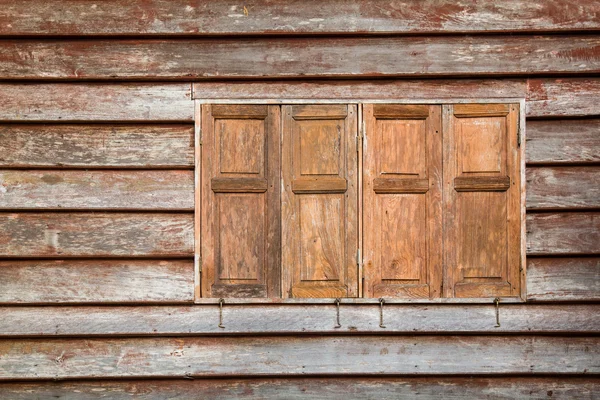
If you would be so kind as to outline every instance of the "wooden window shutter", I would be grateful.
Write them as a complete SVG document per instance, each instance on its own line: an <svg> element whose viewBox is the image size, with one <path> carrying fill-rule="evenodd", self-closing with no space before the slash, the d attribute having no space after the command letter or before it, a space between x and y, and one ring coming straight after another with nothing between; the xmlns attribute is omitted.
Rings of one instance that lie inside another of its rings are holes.
<svg viewBox="0 0 600 400"><path fill-rule="evenodd" d="M344 297L355 297L357 293L357 268L356 263L357 241L357 155L355 142L357 134L357 105L296 105L283 107L282 173L284 189L282 195L282 247L283 297L323 297L327 298Z"/></svg>
<svg viewBox="0 0 600 400"><path fill-rule="evenodd" d="M442 152L441 107L424 105L382 105L364 104L363 110L366 132L364 150L363 194L364 224L364 285L365 297L427 298L440 297L442 257L442 224Z"/></svg>
<svg viewBox="0 0 600 400"><path fill-rule="evenodd" d="M518 105L498 104L463 104L444 106L444 230L444 253L446 280L448 284L444 288L446 297L478 297L517 296L520 292L520 252L521 234L519 154L517 140Z"/></svg>
<svg viewBox="0 0 600 400"><path fill-rule="evenodd" d="M280 297L280 106L252 105L203 105L201 121L203 145L202 152L202 204L201 223L202 245L202 297Z"/></svg>

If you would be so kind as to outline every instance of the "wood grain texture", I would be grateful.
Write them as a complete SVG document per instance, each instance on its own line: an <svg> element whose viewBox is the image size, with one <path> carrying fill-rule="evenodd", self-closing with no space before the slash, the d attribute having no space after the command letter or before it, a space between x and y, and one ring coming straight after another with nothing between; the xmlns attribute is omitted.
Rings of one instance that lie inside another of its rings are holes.
<svg viewBox="0 0 600 400"><path fill-rule="evenodd" d="M580 120L531 120L527 122L527 136L526 141L527 165L539 164L600 163L600 119L584 119Z"/></svg>
<svg viewBox="0 0 600 400"><path fill-rule="evenodd" d="M348 2L343 0L330 0L315 7L300 0L278 3L265 0L248 0L243 6L221 1L191 3L183 1L153 0L149 1L138 0L125 2L113 0L92 4L84 0L50 1L29 1L27 6L19 2L3 1L0 22L0 35L7 36L28 35L76 36L99 35L201 35L286 34L359 34L382 33L393 34L521 31L530 32L562 32L572 30L599 30L600 26L596 17L600 8L594 1L587 0L574 4L564 0L540 1L517 0L500 6L493 0L478 1L474 4L468 1L391 1L384 3L373 1Z"/></svg>
<svg viewBox="0 0 600 400"><path fill-rule="evenodd" d="M106 379L114 378L163 377L237 377L247 375L296 376L322 374L327 375L400 375L525 374L553 374L557 375L598 374L600 369L597 363L600 350L599 337L506 336L389 336L293 337L260 336L256 337L157 338L109 339L42 339L0 340L0 380L39 380L102 377Z"/></svg>
<svg viewBox="0 0 600 400"><path fill-rule="evenodd" d="M0 170L0 210L20 209L25 210L167 210L194 211L194 187L192 171L142 171L104 170L100 171L16 170Z"/></svg>
<svg viewBox="0 0 600 400"><path fill-rule="evenodd" d="M593 35L568 36L396 37L349 38L314 38L216 39L144 40L44 41L0 40L0 78L9 80L114 79L196 80L233 78L240 79L329 77L333 78L354 77L469 76L514 75L560 73L600 73L600 37Z"/></svg>
<svg viewBox="0 0 600 400"><path fill-rule="evenodd" d="M528 84L527 107L527 117L564 117L589 116L600 115L600 106L597 101L597 96L600 89L600 79L596 78L561 78L557 79L529 79Z"/></svg>
<svg viewBox="0 0 600 400"><path fill-rule="evenodd" d="M438 377L434 379L419 377L385 378L345 377L338 376L326 378L271 378L180 380L138 380L0 383L0 397L16 400L28 400L50 398L88 400L104 399L129 400L133 398L141 400L155 400L170 399L174 400L207 399L221 400L242 398L247 399L285 398L292 400L320 400L326 398L336 399L343 393L345 397L371 400L417 398L424 400L452 399L456 400L464 398L498 400L520 399L529 400L538 400L543 398L593 400L600 389L600 380L596 378L553 377L549 378L525 377L487 377L472 378Z"/></svg>
<svg viewBox="0 0 600 400"><path fill-rule="evenodd" d="M79 84L66 83L62 84L0 84L0 121L46 121L75 122L92 121L96 122L109 121L122 121L135 122L160 121L193 122L193 108L189 84L182 83L158 84L138 83L104 84L94 83Z"/></svg>
<svg viewBox="0 0 600 400"><path fill-rule="evenodd" d="M363 80L341 81L306 81L226 82L197 82L193 84L193 99L263 99L267 102L278 103L283 99L332 99L354 101L358 99L394 99L413 99L472 98L486 98L525 97L527 93L527 84L526 79L442 79L438 80Z"/></svg>
<svg viewBox="0 0 600 400"><path fill-rule="evenodd" d="M600 301L600 258L596 257L566 258L539 258L529 258L527 266L527 286L528 300L537 301Z"/></svg>
<svg viewBox="0 0 600 400"><path fill-rule="evenodd" d="M527 191L527 210L581 209L600 208L600 167L530 167L526 169ZM600 130L597 135L600 136Z"/></svg>
<svg viewBox="0 0 600 400"><path fill-rule="evenodd" d="M562 213L533 213L527 215L527 255L541 255L600 254L600 212L564 212Z"/></svg>
<svg viewBox="0 0 600 400"><path fill-rule="evenodd" d="M0 303L5 304L93 303L132 303L191 302L193 298L193 261L130 260L124 261L92 260L53 261L0 261Z"/></svg>
<svg viewBox="0 0 600 400"><path fill-rule="evenodd" d="M28 167L41 168L115 168L193 168L194 160L193 126L189 125L34 125L9 124L0 126L0 168L24 168Z"/></svg>
<svg viewBox="0 0 600 400"><path fill-rule="evenodd" d="M595 304L500 304L500 327L495 327L495 308L493 304L446 305L384 305L385 330L379 327L379 308L378 304L364 305L340 305L340 328L334 328L336 320L335 305L231 305L226 302L223 309L223 323L226 328L219 328L219 313L217 304L196 306L60 306L34 307L0 307L0 338L18 338L43 336L47 339L56 337L129 336L188 336L224 334L231 335L282 334L308 335L323 334L332 335L391 334L415 335L430 334L548 334L581 333L595 334L600 332L600 312ZM551 300L552 292L545 299Z"/></svg>
<svg viewBox="0 0 600 400"><path fill-rule="evenodd" d="M122 213L0 213L0 257L50 257L54 258L73 257L92 257L97 256L108 257L143 256L148 257L193 256L193 214L172 214L150 213L146 214Z"/></svg>

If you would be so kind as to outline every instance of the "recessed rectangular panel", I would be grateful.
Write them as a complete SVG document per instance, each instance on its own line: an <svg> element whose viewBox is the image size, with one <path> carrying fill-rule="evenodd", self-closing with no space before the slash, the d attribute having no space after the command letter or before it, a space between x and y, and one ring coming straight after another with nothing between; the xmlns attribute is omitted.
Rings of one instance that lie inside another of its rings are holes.
<svg viewBox="0 0 600 400"><path fill-rule="evenodd" d="M343 127L342 121L336 120L308 120L306 121L297 121L300 144L300 159L295 161L300 162L300 171L301 175L338 175L340 171L340 164L341 160L340 156L341 136Z"/></svg>
<svg viewBox="0 0 600 400"><path fill-rule="evenodd" d="M220 280L257 280L262 275L265 264L265 194L229 194L216 196L219 206L219 252L218 275Z"/></svg>
<svg viewBox="0 0 600 400"><path fill-rule="evenodd" d="M416 175L424 177L426 166L426 147L425 120L377 120L377 126L379 138L378 142L380 157L380 164L379 168L380 174Z"/></svg>
<svg viewBox="0 0 600 400"><path fill-rule="evenodd" d="M426 199L424 195L382 195L380 200L381 208L381 235L382 245L380 254L381 280L414 280L419 281L427 264L427 244L425 239L427 234L426 223Z"/></svg>
<svg viewBox="0 0 600 400"><path fill-rule="evenodd" d="M506 226L507 212L506 205L506 192L465 192L457 194L458 211L457 220L459 232L458 240L456 244L458 253L458 267L462 280L474 278L483 278L487 280L500 279L506 276L507 231Z"/></svg>
<svg viewBox="0 0 600 400"><path fill-rule="evenodd" d="M505 137L505 117L481 117L479 118L470 118L458 119L456 129L457 139L459 146L458 153L459 173L500 173L505 171L505 159L504 155Z"/></svg>
<svg viewBox="0 0 600 400"><path fill-rule="evenodd" d="M220 174L262 174L264 169L265 124L264 120L242 119L217 119L215 122L215 128L219 142Z"/></svg>
<svg viewBox="0 0 600 400"><path fill-rule="evenodd" d="M313 196L305 195L299 197L300 244L301 281L338 281L343 274L343 262L344 236L343 231L345 227L343 216L343 195L329 195Z"/></svg>

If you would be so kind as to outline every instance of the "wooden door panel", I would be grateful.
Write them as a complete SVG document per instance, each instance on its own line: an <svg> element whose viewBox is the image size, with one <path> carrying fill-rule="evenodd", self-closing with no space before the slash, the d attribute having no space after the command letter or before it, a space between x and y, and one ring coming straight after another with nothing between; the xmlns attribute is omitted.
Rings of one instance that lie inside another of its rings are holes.
<svg viewBox="0 0 600 400"><path fill-rule="evenodd" d="M441 179L442 163L441 106L415 105L377 105L367 104L362 107L365 124L363 209L365 297L431 298L440 296L441 276Z"/></svg>
<svg viewBox="0 0 600 400"><path fill-rule="evenodd" d="M357 272L355 254L357 247L357 167L356 150L354 145L357 132L357 108L353 105L304 105L300 106L283 106L282 174L283 178L282 211L282 231L283 297L354 297L357 293Z"/></svg>
<svg viewBox="0 0 600 400"><path fill-rule="evenodd" d="M444 216L445 236L444 243L445 267L447 282L445 296L450 297L481 297L514 296L519 294L520 247L512 245L520 242L520 212L519 203L520 195L519 158L516 144L518 107L514 105L498 104L468 104L464 105L444 106L444 148L445 212Z"/></svg>
<svg viewBox="0 0 600 400"><path fill-rule="evenodd" d="M280 110L278 106L247 105L203 105L202 110L202 135L203 139L202 160L202 297L279 297L280 291L280 214L279 180L280 174L279 151L280 125Z"/></svg>

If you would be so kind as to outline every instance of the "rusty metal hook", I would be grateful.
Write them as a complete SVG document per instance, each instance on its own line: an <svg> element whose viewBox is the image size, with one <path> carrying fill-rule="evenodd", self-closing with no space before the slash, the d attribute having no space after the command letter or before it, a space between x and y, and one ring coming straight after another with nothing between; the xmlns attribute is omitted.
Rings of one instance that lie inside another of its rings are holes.
<svg viewBox="0 0 600 400"><path fill-rule="evenodd" d="M340 304L341 300L340 298L336 298L335 300L336 308L336 326L335 324L334 328L341 328L340 319Z"/></svg>
<svg viewBox="0 0 600 400"><path fill-rule="evenodd" d="M384 324L383 311L383 307L385 302L384 298L380 298L379 300L380 308L380 320L379 327L382 328L386 328L386 326Z"/></svg>
<svg viewBox="0 0 600 400"><path fill-rule="evenodd" d="M219 322L218 327L221 328L225 328L225 326L223 324L223 308L224 300L225 299L221 298L219 300Z"/></svg>
<svg viewBox="0 0 600 400"><path fill-rule="evenodd" d="M499 303L500 299L498 297L494 299L495 306L496 306L495 310L496 314L496 324L497 325L493 326L497 328L501 326L500 324L499 313Z"/></svg>

